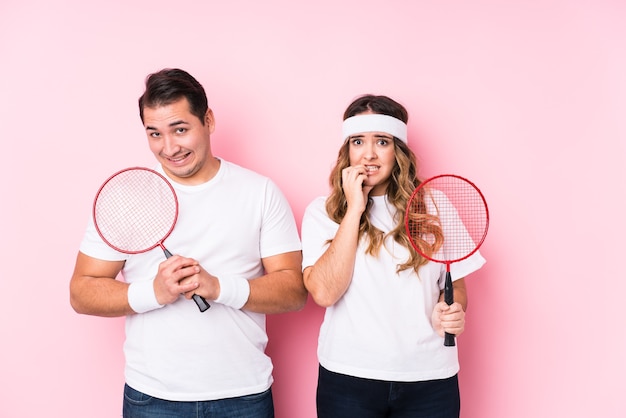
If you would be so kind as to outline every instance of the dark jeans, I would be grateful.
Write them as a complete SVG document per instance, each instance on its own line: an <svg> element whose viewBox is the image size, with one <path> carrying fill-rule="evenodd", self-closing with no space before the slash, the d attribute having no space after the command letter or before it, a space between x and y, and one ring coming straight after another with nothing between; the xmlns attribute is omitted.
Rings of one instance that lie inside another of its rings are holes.
<svg viewBox="0 0 626 418"><path fill-rule="evenodd" d="M187 402L168 401L152 397L125 385L124 389L123 418L211 418L215 417L224 418L274 418L274 409L271 389L259 394L211 401Z"/></svg>
<svg viewBox="0 0 626 418"><path fill-rule="evenodd" d="M318 418L428 418L458 418L460 414L460 398L457 375L447 379L416 382L392 382L359 378L340 374L329 371L320 366L319 371L317 394L317 406Z"/></svg>

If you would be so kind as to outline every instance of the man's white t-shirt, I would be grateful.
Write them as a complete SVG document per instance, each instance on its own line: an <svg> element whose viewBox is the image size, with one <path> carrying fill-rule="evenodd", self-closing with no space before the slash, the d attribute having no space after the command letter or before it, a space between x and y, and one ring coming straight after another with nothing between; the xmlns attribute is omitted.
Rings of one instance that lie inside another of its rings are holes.
<svg viewBox="0 0 626 418"><path fill-rule="evenodd" d="M181 296L176 302L154 310L126 317L125 372L126 382L135 389L158 398L179 401L213 400L259 393L269 388L272 382L272 361L264 352L267 342L265 315L236 309L209 300L211 308L201 313L195 303ZM163 245L172 253L196 259L205 270L223 280L238 278L252 279L264 275L261 258L302 249L292 211L285 197L273 182L267 178L222 159L219 171L209 182L196 186L184 186L172 181L179 204L179 216L174 229ZM88 256L105 260L126 260L122 273L124 280L129 283L154 280L159 264L166 259L160 246L144 254L130 255L122 254L108 247L99 236L91 220L79 250Z"/></svg>
<svg viewBox="0 0 626 418"><path fill-rule="evenodd" d="M430 262L420 268L418 276L412 268L396 274L397 265L406 262L409 256L407 249L388 236L378 257L367 255L364 240L359 241L353 275L349 288L340 300L326 310L318 341L318 358L322 366L331 371L357 377L390 381L419 381L448 378L458 373L459 367L456 347L444 347L443 340L434 330L431 323L432 312L443 288L446 269L445 264ZM302 224L303 269L314 264L328 248L327 241L335 236L339 225L328 217L325 207L326 197L319 197L310 203L305 212ZM387 202L385 196L375 196L369 217L373 225L385 233L393 229L395 208ZM486 261L477 251L467 259L451 265L452 280L462 278L480 268Z"/></svg>

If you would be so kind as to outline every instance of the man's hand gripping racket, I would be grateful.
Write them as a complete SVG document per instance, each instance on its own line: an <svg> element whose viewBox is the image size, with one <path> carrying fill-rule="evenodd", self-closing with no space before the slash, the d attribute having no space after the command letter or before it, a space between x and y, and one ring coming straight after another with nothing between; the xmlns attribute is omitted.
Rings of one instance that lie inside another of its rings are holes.
<svg viewBox="0 0 626 418"><path fill-rule="evenodd" d="M172 256L163 243L173 230L178 217L178 202L174 189L164 176L153 170L141 167L135 167L122 170L112 176L102 185L97 194L94 202L93 213L94 220L97 231L106 244L118 251L128 254L136 254L146 252L160 246L167 258ZM202 313L211 307L202 296L194 294L193 299Z"/></svg>
<svg viewBox="0 0 626 418"><path fill-rule="evenodd" d="M485 198L476 186L468 180L456 175L446 174L433 177L421 183L413 192L408 202L405 215L405 227L412 247L421 255L429 260L446 265L446 274L444 288L444 300L450 306L454 301L453 288L450 268L450 264L466 259L477 251L486 237L489 221L489 213ZM455 335L446 333L444 339L444 346L455 346Z"/></svg>

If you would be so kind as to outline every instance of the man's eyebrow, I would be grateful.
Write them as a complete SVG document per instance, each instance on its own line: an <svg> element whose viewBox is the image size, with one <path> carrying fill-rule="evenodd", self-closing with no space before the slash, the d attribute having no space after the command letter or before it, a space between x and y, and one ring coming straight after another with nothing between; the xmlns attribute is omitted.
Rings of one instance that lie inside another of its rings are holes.
<svg viewBox="0 0 626 418"><path fill-rule="evenodd" d="M179 120L172 122L167 126L172 127L177 126L182 124L186 124L188 123L183 120ZM158 130L156 127L150 126L149 125L144 129L149 130Z"/></svg>

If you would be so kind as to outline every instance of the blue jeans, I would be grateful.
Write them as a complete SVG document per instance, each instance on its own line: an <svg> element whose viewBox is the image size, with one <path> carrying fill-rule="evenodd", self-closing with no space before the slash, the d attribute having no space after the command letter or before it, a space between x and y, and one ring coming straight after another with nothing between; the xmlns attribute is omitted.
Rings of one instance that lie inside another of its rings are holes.
<svg viewBox="0 0 626 418"><path fill-rule="evenodd" d="M317 394L317 406L318 418L454 418L458 418L460 414L460 398L457 375L447 379L416 382L392 382L359 378L336 373L327 370L320 366L319 370Z"/></svg>
<svg viewBox="0 0 626 418"><path fill-rule="evenodd" d="M170 401L152 397L125 385L124 389L123 418L211 418L215 417L224 418L274 418L274 409L271 389L259 394L211 401L186 402Z"/></svg>

